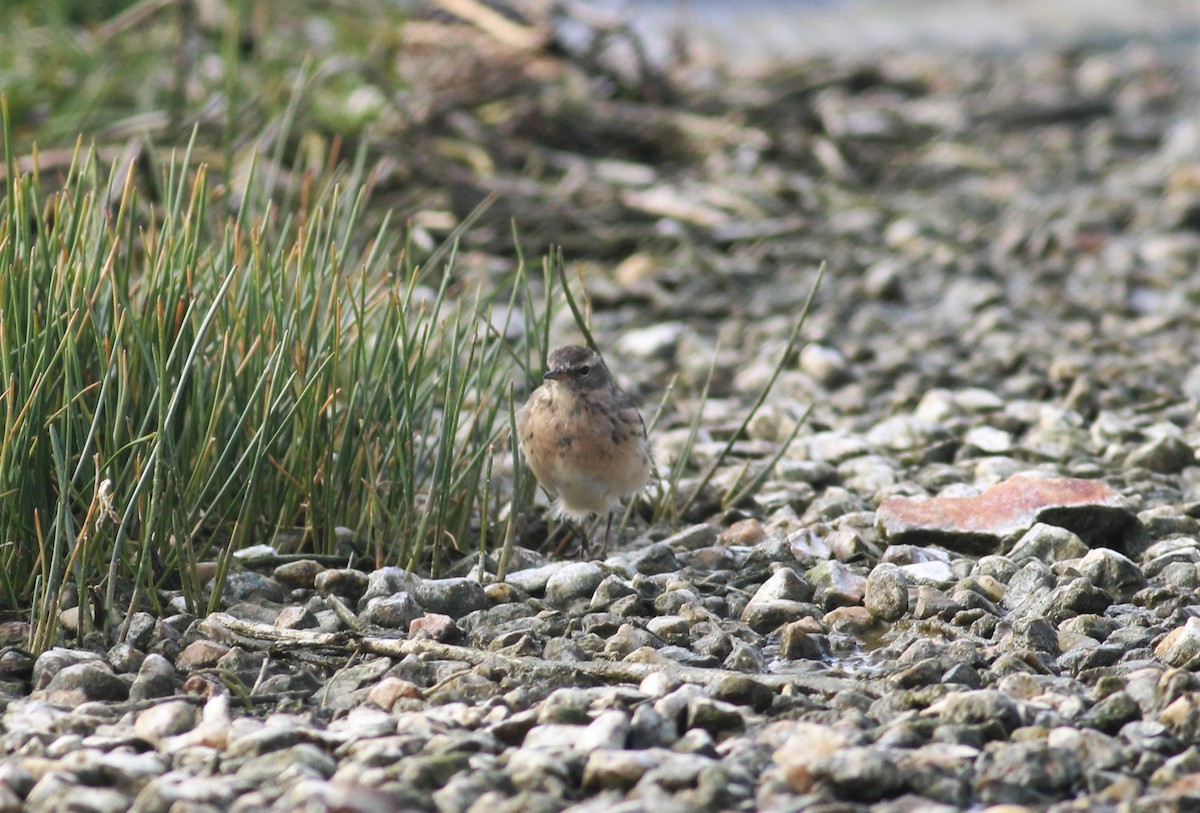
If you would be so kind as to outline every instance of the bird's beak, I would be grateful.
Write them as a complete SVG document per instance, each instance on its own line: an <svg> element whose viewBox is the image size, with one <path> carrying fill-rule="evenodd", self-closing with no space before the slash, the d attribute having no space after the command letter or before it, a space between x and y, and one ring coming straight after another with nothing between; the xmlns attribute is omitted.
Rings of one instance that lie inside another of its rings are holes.
<svg viewBox="0 0 1200 813"><path fill-rule="evenodd" d="M568 378L569 374L566 370L558 369L550 369L545 372L542 380L562 380Z"/></svg>

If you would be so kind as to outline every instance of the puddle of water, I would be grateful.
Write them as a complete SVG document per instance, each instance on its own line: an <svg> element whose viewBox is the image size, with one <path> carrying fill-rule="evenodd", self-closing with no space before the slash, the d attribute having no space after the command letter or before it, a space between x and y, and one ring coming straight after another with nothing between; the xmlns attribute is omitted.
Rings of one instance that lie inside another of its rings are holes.
<svg viewBox="0 0 1200 813"><path fill-rule="evenodd" d="M842 635L834 632L830 636L832 654L827 658L818 661L810 660L786 660L779 657L779 643L768 644L764 649L764 655L768 660L768 672L775 674L818 674L833 677L876 677L888 671L898 655L910 644L911 638L902 627L892 626L880 632L857 636Z"/></svg>

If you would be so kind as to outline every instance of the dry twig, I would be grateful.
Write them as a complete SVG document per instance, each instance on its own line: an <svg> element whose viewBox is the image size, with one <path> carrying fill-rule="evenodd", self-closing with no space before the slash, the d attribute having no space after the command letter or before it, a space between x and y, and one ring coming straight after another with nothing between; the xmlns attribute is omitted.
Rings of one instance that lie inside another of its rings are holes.
<svg viewBox="0 0 1200 813"><path fill-rule="evenodd" d="M590 661L554 661L539 657L511 656L424 639L404 639L346 632L334 633L278 628L267 624L239 619L224 613L213 613L201 624L204 633L220 640L233 641L244 647L256 649L291 647L303 649L332 649L341 652L359 651L394 658L422 655L442 660L466 662L478 668L558 682L572 676L605 683L636 684L653 673L666 673L686 683L707 684L719 679L733 676L752 679L777 691L789 687L797 693L829 695L849 689L879 696L885 689L879 680L818 675L784 674L748 674L725 669L694 667L671 663L658 663Z"/></svg>

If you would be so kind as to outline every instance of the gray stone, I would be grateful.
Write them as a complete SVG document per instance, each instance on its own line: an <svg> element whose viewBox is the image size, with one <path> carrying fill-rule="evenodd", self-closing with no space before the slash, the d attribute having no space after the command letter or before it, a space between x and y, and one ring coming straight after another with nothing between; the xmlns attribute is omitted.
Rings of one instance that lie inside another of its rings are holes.
<svg viewBox="0 0 1200 813"><path fill-rule="evenodd" d="M361 620L365 623L380 627L407 631L411 623L424 615L424 609L411 594L404 592L390 595L375 597L368 600L360 616Z"/></svg>
<svg viewBox="0 0 1200 813"><path fill-rule="evenodd" d="M47 650L37 657L33 666L32 680L34 689L45 688L59 671L69 666L85 662L100 662L100 657L97 653L86 650L78 650L56 647Z"/></svg>
<svg viewBox="0 0 1200 813"><path fill-rule="evenodd" d="M132 813L153 813L180 810L204 810L207 805L216 810L229 810L234 798L243 790L229 778L222 776L196 776L180 770L174 770L152 779L140 790L132 807Z"/></svg>
<svg viewBox="0 0 1200 813"><path fill-rule="evenodd" d="M630 729L630 715L625 712L613 709L600 713L591 723L586 726L574 742L574 749L581 754L588 754L598 749L619 749L624 748Z"/></svg>
<svg viewBox="0 0 1200 813"><path fill-rule="evenodd" d="M1016 543L1008 553L1009 558L1016 562L1034 559L1049 563L1083 557L1089 549L1078 536L1067 529L1039 522L1033 525Z"/></svg>
<svg viewBox="0 0 1200 813"><path fill-rule="evenodd" d="M618 343L618 348L621 354L643 359L647 359L657 356L670 356L682 335L688 331L686 324L678 321L658 323L648 327L636 329L630 329L623 332Z"/></svg>
<svg viewBox="0 0 1200 813"><path fill-rule="evenodd" d="M314 589L316 576L326 568L312 558L282 563L273 570L273 578L281 584L290 589Z"/></svg>
<svg viewBox="0 0 1200 813"><path fill-rule="evenodd" d="M599 565L589 562L575 562L557 569L548 579L545 588L546 602L553 607L566 609L572 602L590 598L605 576L605 572Z"/></svg>
<svg viewBox="0 0 1200 813"><path fill-rule="evenodd" d="M539 724L582 724L589 722L589 713L591 701L587 693L580 689L572 688L564 688L553 691L542 703L538 713L537 720Z"/></svg>
<svg viewBox="0 0 1200 813"><path fill-rule="evenodd" d="M285 785L303 778L326 779L332 776L337 767L336 760L314 744L302 742L289 747L258 754L239 766L236 771L237 779L259 786Z"/></svg>
<svg viewBox="0 0 1200 813"><path fill-rule="evenodd" d="M146 612L137 612L130 618L125 642L136 648L144 651L150 643L157 620L155 616Z"/></svg>
<svg viewBox="0 0 1200 813"><path fill-rule="evenodd" d="M222 602L227 607L240 603L258 604L264 602L279 604L285 600L286 596L284 587L274 579L252 571L231 571L226 575L221 595Z"/></svg>
<svg viewBox="0 0 1200 813"><path fill-rule="evenodd" d="M611 574L602 580L595 590L591 597L589 608L595 610L607 608L615 601L626 596L635 596L639 593L628 581L615 574Z"/></svg>
<svg viewBox="0 0 1200 813"><path fill-rule="evenodd" d="M640 750L655 747L669 747L679 738L679 732L675 721L665 717L656 710L653 705L644 704L637 707L633 714L627 739L627 747Z"/></svg>
<svg viewBox="0 0 1200 813"><path fill-rule="evenodd" d="M1115 551L1105 548L1095 548L1087 552L1077 566L1080 574L1086 577L1098 588L1107 592L1120 600L1129 600L1139 590L1146 586L1147 580L1139 567L1127 557Z"/></svg>
<svg viewBox="0 0 1200 813"><path fill-rule="evenodd" d="M701 605L701 598L697 593L681 584L672 589L663 592L654 599L653 606L656 612L667 615L687 615L692 609Z"/></svg>
<svg viewBox="0 0 1200 813"><path fill-rule="evenodd" d="M835 348L814 342L805 345L799 356L799 369L826 386L836 386L846 379L849 373L849 366L844 356Z"/></svg>
<svg viewBox="0 0 1200 813"><path fill-rule="evenodd" d="M940 561L929 561L927 562L916 562L899 566L899 570L908 582L920 585L926 585L943 588L949 586L954 579L954 572L949 563Z"/></svg>
<svg viewBox="0 0 1200 813"><path fill-rule="evenodd" d="M714 739L720 739L728 735L743 731L747 723L740 709L735 705L704 696L698 696L688 699L685 727L705 729Z"/></svg>
<svg viewBox="0 0 1200 813"><path fill-rule="evenodd" d="M348 709L366 699L364 694L360 699L355 692L377 682L391 667L391 661L386 658L373 658L364 662L355 664L337 672L318 694L321 701L334 709Z"/></svg>
<svg viewBox="0 0 1200 813"><path fill-rule="evenodd" d="M635 549L628 554L629 563L639 574L652 575L677 572L681 566L668 540ZM688 550L696 549L690 545L693 540L688 540L689 544L685 545L677 542L675 546Z"/></svg>
<svg viewBox="0 0 1200 813"><path fill-rule="evenodd" d="M659 637L667 644L680 645L687 643L689 639L689 626L686 620L680 616L671 615L653 617L647 621L647 630Z"/></svg>
<svg viewBox="0 0 1200 813"><path fill-rule="evenodd" d="M167 737L191 730L195 725L197 718L197 710L193 704L182 701L167 701L146 709L138 714L134 724L134 733L154 746Z"/></svg>
<svg viewBox="0 0 1200 813"><path fill-rule="evenodd" d="M952 725L982 725L995 726L998 731L1006 735L1022 723L1018 704L1005 694L996 690L986 689L967 692L956 692L949 695L942 701L940 713L942 722Z"/></svg>
<svg viewBox="0 0 1200 813"><path fill-rule="evenodd" d="M525 593L532 595L543 595L546 589L546 585L551 576L560 570L574 563L556 562L535 567L520 570L509 573L506 577L506 583Z"/></svg>
<svg viewBox="0 0 1200 813"><path fill-rule="evenodd" d="M1200 535L1200 520L1181 511L1178 507L1171 505L1157 505L1138 513L1138 519L1144 526L1148 535L1153 538L1169 542L1171 537L1189 537L1193 539Z"/></svg>
<svg viewBox="0 0 1200 813"><path fill-rule="evenodd" d="M830 560L821 563L805 573L806 581L812 584L816 591L815 601L828 609L844 606L854 606L862 603L866 588L866 578L855 571L849 566L841 562Z"/></svg>
<svg viewBox="0 0 1200 813"><path fill-rule="evenodd" d="M882 620L891 622L902 618L909 609L908 579L900 568L890 563L880 563L871 572L866 580L863 602L867 610L874 616Z"/></svg>
<svg viewBox="0 0 1200 813"><path fill-rule="evenodd" d="M4 813L20 813L22 806L22 802L23 796L11 785L3 781L3 777L0 777L0 810Z"/></svg>
<svg viewBox="0 0 1200 813"><path fill-rule="evenodd" d="M805 458L835 465L845 460L870 453L872 449L867 440L860 435L837 430L814 433L807 441Z"/></svg>
<svg viewBox="0 0 1200 813"><path fill-rule="evenodd" d="M20 800L29 795L37 782L37 778L14 758L0 764L0 789L9 790L12 795L5 800L7 806L0 809L9 810L19 813L20 809ZM15 807L8 803L15 801Z"/></svg>
<svg viewBox="0 0 1200 813"><path fill-rule="evenodd" d="M368 575L356 569L342 568L325 570L315 575L314 580L315 589L319 592L332 594L353 602L357 601L368 591Z"/></svg>
<svg viewBox="0 0 1200 813"><path fill-rule="evenodd" d="M823 614L820 608L811 603L787 600L764 600L747 604L741 615L741 620L757 633L768 634L783 625L803 618L818 617Z"/></svg>
<svg viewBox="0 0 1200 813"><path fill-rule="evenodd" d="M804 561L819 560L827 559L832 553L825 535L817 533L813 528L806 527L789 534L786 538L787 550L795 559ZM768 542L763 544L779 544L769 538Z"/></svg>
<svg viewBox="0 0 1200 813"><path fill-rule="evenodd" d="M306 731L297 726L285 726L260 724L247 726L229 737L223 756L228 759L255 758L263 755L284 751L308 739Z"/></svg>
<svg viewBox="0 0 1200 813"><path fill-rule="evenodd" d="M821 660L830 656L831 652L825 636L811 631L807 622L793 622L783 628L780 638L780 657L786 660Z"/></svg>
<svg viewBox="0 0 1200 813"><path fill-rule="evenodd" d="M371 599L390 596L406 592L414 595L421 578L411 572L397 566L386 566L372 571L367 575L365 590L358 594L359 608L363 608ZM340 571L341 575L350 582L345 589L347 598L356 599L355 593L360 589L360 582L354 574L359 571ZM338 590L331 591L342 595Z"/></svg>
<svg viewBox="0 0 1200 813"><path fill-rule="evenodd" d="M1177 474L1185 468L1196 464L1195 451L1179 438L1172 435L1151 440L1131 451L1125 463L1130 467L1140 467L1162 474Z"/></svg>
<svg viewBox="0 0 1200 813"><path fill-rule="evenodd" d="M1128 723L1141 719L1142 715L1141 709L1135 700L1125 691L1116 691L1095 704L1081 719L1082 724L1110 735L1115 735Z"/></svg>
<svg viewBox="0 0 1200 813"><path fill-rule="evenodd" d="M841 796L857 800L871 802L894 795L903 785L904 779L894 760L881 750L864 747L850 747L835 752L816 766L815 775L831 784Z"/></svg>
<svg viewBox="0 0 1200 813"><path fill-rule="evenodd" d="M42 777L26 798L23 809L32 813L50 813L54 811L85 811L89 813L125 813L130 809L131 797L114 788L104 787L93 787L72 782L68 774L49 772Z"/></svg>
<svg viewBox="0 0 1200 813"><path fill-rule="evenodd" d="M1073 615L1093 613L1103 613L1113 601L1113 596L1093 585L1089 579L1080 577L1054 589L1048 598L1048 610L1051 617L1057 621Z"/></svg>
<svg viewBox="0 0 1200 813"><path fill-rule="evenodd" d="M663 752L660 748L650 750L597 750L590 753L583 773L582 783L584 788L591 791L610 790L626 791L638 783L648 771L661 764L669 752Z"/></svg>
<svg viewBox="0 0 1200 813"><path fill-rule="evenodd" d="M1037 559L1026 562L1008 581L1007 588L1002 604L1005 609L1016 611L1020 608L1042 600L1055 587L1057 580L1046 565Z"/></svg>
<svg viewBox="0 0 1200 813"><path fill-rule="evenodd" d="M58 671L42 691L49 702L60 702L64 698L76 694L81 698L80 702L94 700L126 700L129 695L129 686L111 671L109 667L101 661L86 661L65 667Z"/></svg>
<svg viewBox="0 0 1200 813"><path fill-rule="evenodd" d="M661 544L665 545L669 548L678 548L684 550L694 550L714 545L718 541L719 533L718 528L708 523L701 523L689 527L675 533L663 540Z"/></svg>
<svg viewBox="0 0 1200 813"><path fill-rule="evenodd" d="M921 447L926 447L938 441L949 437L948 430L939 424L928 422L911 415L894 415L879 422L870 429L866 437L867 442L875 447L896 452L908 451Z"/></svg>
<svg viewBox="0 0 1200 813"><path fill-rule="evenodd" d="M761 648L731 637L731 650L725 658L723 664L724 669L732 671L760 674L768 670L767 660Z"/></svg>
<svg viewBox="0 0 1200 813"><path fill-rule="evenodd" d="M129 697L133 700L142 700L170 695L174 693L176 684L176 677L173 665L163 656L155 653L151 653L145 657L129 690Z"/></svg>
<svg viewBox="0 0 1200 813"><path fill-rule="evenodd" d="M1054 627L1048 619L1037 615L1022 615L1011 621L1011 636L1002 641L1001 646L1006 649L1019 651L1028 650L1047 653L1052 657L1060 654L1059 636Z"/></svg>
<svg viewBox="0 0 1200 813"><path fill-rule="evenodd" d="M472 579L462 578L448 578L422 581L417 585L414 596L421 607L430 612L445 615L458 620L473 611L483 609L490 605L481 583Z"/></svg>
<svg viewBox="0 0 1200 813"><path fill-rule="evenodd" d="M1002 584L1007 584L1015 573L1020 569L1019 565L1006 556L993 554L982 557L976 561L971 570L971 575L979 577L984 576L990 576Z"/></svg>
<svg viewBox="0 0 1200 813"><path fill-rule="evenodd" d="M1170 632L1155 646L1154 654L1165 663L1172 666L1193 668L1200 655L1200 618L1191 617L1181 626L1177 627Z"/></svg>
<svg viewBox="0 0 1200 813"><path fill-rule="evenodd" d="M718 661L722 660L732 654L733 640L730 634L719 628L712 628L707 624L698 629L708 629L704 634L698 636L692 645L692 649L699 655L709 656Z"/></svg>
<svg viewBox="0 0 1200 813"><path fill-rule="evenodd" d="M918 620L923 620L938 617L948 621L964 608L949 595L945 591L925 585L919 585L915 592L915 598L911 603L911 616Z"/></svg>
<svg viewBox="0 0 1200 813"><path fill-rule="evenodd" d="M967 448L983 454L1007 454L1012 450L1014 443L1013 436L1008 432L991 426L979 426L968 431L963 439L963 445Z"/></svg>
<svg viewBox="0 0 1200 813"><path fill-rule="evenodd" d="M706 688L712 697L735 705L748 706L759 712L763 712L770 708L777 691L750 677L727 675L716 679Z"/></svg>
<svg viewBox="0 0 1200 813"><path fill-rule="evenodd" d="M604 651L620 657L628 655L636 650L646 647L654 649L661 649L665 644L650 632L634 625L626 623L620 625L617 631L610 636L605 644Z"/></svg>
<svg viewBox="0 0 1200 813"><path fill-rule="evenodd" d="M1146 577L1152 579L1157 576L1168 566L1176 563L1195 564L1200 563L1200 541L1190 537L1174 537L1155 544L1148 548L1140 558L1142 571Z"/></svg>
<svg viewBox="0 0 1200 813"><path fill-rule="evenodd" d="M988 804L1004 804L1029 805L1070 795L1083 774L1083 764L1075 752L1064 748L1051 747L1041 741L1022 741L1001 744L983 754L977 766L976 788L981 799Z"/></svg>
<svg viewBox="0 0 1200 813"><path fill-rule="evenodd" d="M780 567L756 591L751 601L787 600L804 602L812 599L814 592L813 587L790 568Z"/></svg>
<svg viewBox="0 0 1200 813"><path fill-rule="evenodd" d="M107 660L117 673L136 673L146 657L145 653L128 643L118 643L107 652Z"/></svg>
<svg viewBox="0 0 1200 813"><path fill-rule="evenodd" d="M892 544L885 549L881 558L882 562L894 564L901 566L925 563L941 563L949 566L951 559L950 553L943 550L906 544Z"/></svg>
<svg viewBox="0 0 1200 813"><path fill-rule="evenodd" d="M283 609L274 622L276 626L282 629L311 629L319 626L318 617L305 606L293 605Z"/></svg>
<svg viewBox="0 0 1200 813"><path fill-rule="evenodd" d="M549 747L536 745L519 748L508 758L507 773L513 785L521 790L550 793L561 797L577 786L583 770L583 760L569 746Z"/></svg>

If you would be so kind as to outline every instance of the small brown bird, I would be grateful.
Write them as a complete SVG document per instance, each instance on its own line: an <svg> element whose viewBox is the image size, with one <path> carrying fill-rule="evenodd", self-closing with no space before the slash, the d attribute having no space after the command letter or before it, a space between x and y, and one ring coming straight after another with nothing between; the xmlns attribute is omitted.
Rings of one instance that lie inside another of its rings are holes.
<svg viewBox="0 0 1200 813"><path fill-rule="evenodd" d="M614 382L599 353L574 345L557 348L549 355L543 384L535 390L516 416L520 451L539 483L557 497L554 506L555 518L564 516L579 522L594 514L609 514L601 556L606 552L612 521L612 511L621 501L643 490L652 467L645 423L633 402ZM585 539L580 555L587 551Z"/></svg>

